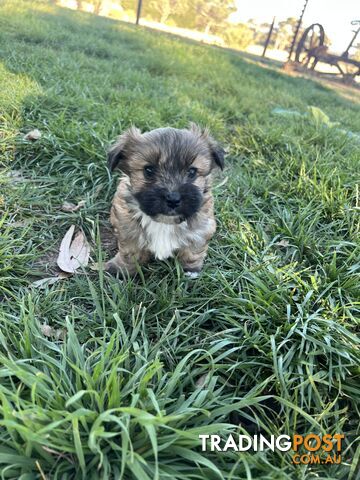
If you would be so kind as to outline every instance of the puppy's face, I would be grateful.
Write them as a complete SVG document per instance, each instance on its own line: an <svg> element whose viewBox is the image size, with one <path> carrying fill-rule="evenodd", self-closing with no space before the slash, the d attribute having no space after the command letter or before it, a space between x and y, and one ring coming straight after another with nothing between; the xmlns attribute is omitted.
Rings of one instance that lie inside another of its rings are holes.
<svg viewBox="0 0 360 480"><path fill-rule="evenodd" d="M109 152L109 166L111 170L118 167L129 177L131 186L131 195L143 212L157 221L165 223L179 223L193 216L200 209L203 202L203 198L210 186L210 174L213 168L217 166L223 169L224 151L209 135L207 131L203 131L193 124L188 131L171 128L161 128L142 134L137 128L132 128L120 136Z"/></svg>

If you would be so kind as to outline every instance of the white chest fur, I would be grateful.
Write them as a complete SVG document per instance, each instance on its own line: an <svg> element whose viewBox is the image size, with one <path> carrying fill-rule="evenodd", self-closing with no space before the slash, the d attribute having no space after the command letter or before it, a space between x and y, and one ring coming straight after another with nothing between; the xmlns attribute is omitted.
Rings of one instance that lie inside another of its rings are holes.
<svg viewBox="0 0 360 480"><path fill-rule="evenodd" d="M168 224L156 222L146 215L143 214L141 218L141 225L143 229L142 239L140 239L141 247L146 248L154 254L156 258L162 260L172 256L176 250L188 244L187 237L187 231L188 227L186 222L184 222L179 225Z"/></svg>

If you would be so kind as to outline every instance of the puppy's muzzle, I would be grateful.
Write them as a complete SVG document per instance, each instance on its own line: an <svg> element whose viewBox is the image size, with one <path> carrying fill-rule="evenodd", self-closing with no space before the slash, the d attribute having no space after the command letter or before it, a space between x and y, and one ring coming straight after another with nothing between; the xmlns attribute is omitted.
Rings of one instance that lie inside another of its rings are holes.
<svg viewBox="0 0 360 480"><path fill-rule="evenodd" d="M179 192L170 192L166 193L165 197L167 204L170 209L175 209L179 207L181 203L181 196Z"/></svg>

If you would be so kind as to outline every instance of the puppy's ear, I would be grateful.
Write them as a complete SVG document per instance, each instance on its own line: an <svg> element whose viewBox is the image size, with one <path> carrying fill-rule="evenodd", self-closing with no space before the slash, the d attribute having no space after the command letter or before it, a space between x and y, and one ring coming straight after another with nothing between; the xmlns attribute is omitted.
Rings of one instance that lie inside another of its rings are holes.
<svg viewBox="0 0 360 480"><path fill-rule="evenodd" d="M226 152L221 146L221 145L216 142L210 134L208 128L202 128L196 124L191 122L189 128L191 132L201 138L205 139L209 146L214 165L218 166L222 171L224 167L224 157Z"/></svg>
<svg viewBox="0 0 360 480"><path fill-rule="evenodd" d="M190 122L189 125L189 130L195 135L199 137L208 136L209 134L209 130L206 128L204 129L195 123L194 122Z"/></svg>
<svg viewBox="0 0 360 480"><path fill-rule="evenodd" d="M222 170L223 170L224 166L224 157L226 153L226 151L211 137L208 138L208 139L212 158L215 164Z"/></svg>
<svg viewBox="0 0 360 480"><path fill-rule="evenodd" d="M140 130L134 127L132 127L119 136L111 147L108 152L108 167L110 171L112 171L117 168L127 173L128 170L127 165L127 161L130 154L134 146L141 138L141 134Z"/></svg>

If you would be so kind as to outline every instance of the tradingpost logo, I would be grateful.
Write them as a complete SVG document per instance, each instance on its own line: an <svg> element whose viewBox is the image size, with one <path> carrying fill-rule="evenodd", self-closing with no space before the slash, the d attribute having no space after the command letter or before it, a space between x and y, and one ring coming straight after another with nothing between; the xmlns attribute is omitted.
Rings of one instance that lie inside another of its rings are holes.
<svg viewBox="0 0 360 480"><path fill-rule="evenodd" d="M344 434L326 434L321 436L311 433L307 435L281 435L277 436L273 435L266 437L262 435L256 435L252 436L244 435L230 435L224 439L217 435L207 435L203 434L199 435L202 451L212 451L225 452L229 450L240 452L251 451L263 451L269 449L274 452L275 450L283 452L293 451L292 459L292 463L297 464L341 464L341 458L342 442L344 438Z"/></svg>

